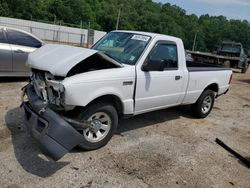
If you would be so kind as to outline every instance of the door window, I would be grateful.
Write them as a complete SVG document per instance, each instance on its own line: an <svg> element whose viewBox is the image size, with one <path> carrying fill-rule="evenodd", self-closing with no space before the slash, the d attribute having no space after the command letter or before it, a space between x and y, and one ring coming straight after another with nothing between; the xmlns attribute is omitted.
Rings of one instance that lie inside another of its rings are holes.
<svg viewBox="0 0 250 188"><path fill-rule="evenodd" d="M37 48L41 47L41 42L29 35L25 33L19 31L8 29L7 30L7 36L10 44L12 44L31 47Z"/></svg>
<svg viewBox="0 0 250 188"><path fill-rule="evenodd" d="M165 63L165 69L177 69L178 67L178 61L177 48L176 44L162 43L158 43L154 48L150 54L150 60L157 61L162 61L162 59Z"/></svg>

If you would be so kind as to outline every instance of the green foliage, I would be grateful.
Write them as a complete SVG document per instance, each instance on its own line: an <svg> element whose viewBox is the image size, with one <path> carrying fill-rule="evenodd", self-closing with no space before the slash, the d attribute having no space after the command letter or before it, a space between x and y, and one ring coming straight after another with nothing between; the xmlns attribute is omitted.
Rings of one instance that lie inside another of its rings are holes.
<svg viewBox="0 0 250 188"><path fill-rule="evenodd" d="M186 11L177 6L168 3L164 4L152 2L152 0L67 0L0 0L0 16L5 16L25 19L29 19L54 22L62 24L62 25L68 23L80 26L81 25L86 28L90 26L93 29L108 31L114 30L116 25L118 10L121 9L121 15L119 29L130 30L137 30L153 32L172 35L182 38L187 49L192 49L195 34L197 33L197 37L196 50L205 51L213 51L216 45L219 45L223 40L241 42L245 47L250 50L250 25L248 21L232 20L228 20L222 16L215 16L203 15L199 17L193 14L187 16Z"/></svg>

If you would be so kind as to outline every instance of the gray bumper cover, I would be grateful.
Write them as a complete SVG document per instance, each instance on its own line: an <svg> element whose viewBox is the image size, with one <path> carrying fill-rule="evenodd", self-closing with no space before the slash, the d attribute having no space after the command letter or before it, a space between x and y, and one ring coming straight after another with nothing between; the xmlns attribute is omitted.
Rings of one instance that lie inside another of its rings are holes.
<svg viewBox="0 0 250 188"><path fill-rule="evenodd" d="M56 113L52 110L46 106L42 100L37 95L32 85L27 85L25 88L25 92L28 97L29 102L24 102L23 105L25 111L25 115L27 122L27 126L32 136L37 142L42 152L46 155L54 160L58 160L64 156L67 153L81 142L82 138L81 134L75 130L72 126Z"/></svg>

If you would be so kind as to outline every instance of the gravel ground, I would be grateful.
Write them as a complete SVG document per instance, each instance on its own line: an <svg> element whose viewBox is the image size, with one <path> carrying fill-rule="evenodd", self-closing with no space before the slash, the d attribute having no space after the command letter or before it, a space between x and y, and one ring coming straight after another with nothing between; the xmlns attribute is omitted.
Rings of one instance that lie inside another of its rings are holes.
<svg viewBox="0 0 250 188"><path fill-rule="evenodd" d="M26 84L24 79L0 79L0 187L95 187L203 187L250 187L250 170L222 148L214 142L215 138L219 138L244 156L250 158L250 70L246 75L235 73L230 93L217 99L213 110L209 117L201 120L193 118L190 114L188 107L181 107L168 109L142 115L129 119L120 121L118 132L105 147L95 151L85 152L75 149L58 162L49 161L40 152L32 138L28 136L24 124L23 111L19 109L20 99L20 88Z"/></svg>

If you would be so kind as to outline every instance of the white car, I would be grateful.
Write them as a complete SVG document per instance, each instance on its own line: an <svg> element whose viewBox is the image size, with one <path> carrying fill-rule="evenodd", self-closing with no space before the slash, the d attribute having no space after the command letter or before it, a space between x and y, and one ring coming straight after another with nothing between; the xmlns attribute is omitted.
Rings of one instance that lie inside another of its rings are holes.
<svg viewBox="0 0 250 188"><path fill-rule="evenodd" d="M104 146L109 141L116 130L119 118L131 116L179 105L192 105L193 114L199 118L205 118L213 108L214 98L224 94L228 91L232 73L231 69L212 67L194 67L196 63L188 64L193 67L187 67L183 43L181 39L165 35L144 32L126 31L112 31L105 36L90 49L61 45L47 44L29 55L27 64L32 70L31 82L25 87L24 92L28 98L23 104L25 109L26 115L32 134L45 154L56 160L60 159L63 155L77 145L86 150L92 150Z"/></svg>

